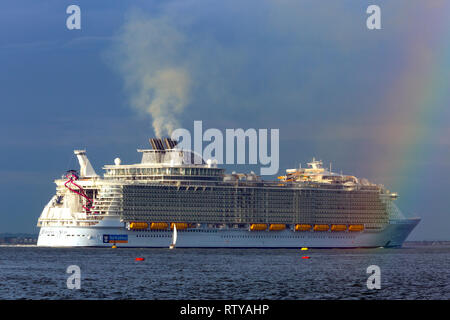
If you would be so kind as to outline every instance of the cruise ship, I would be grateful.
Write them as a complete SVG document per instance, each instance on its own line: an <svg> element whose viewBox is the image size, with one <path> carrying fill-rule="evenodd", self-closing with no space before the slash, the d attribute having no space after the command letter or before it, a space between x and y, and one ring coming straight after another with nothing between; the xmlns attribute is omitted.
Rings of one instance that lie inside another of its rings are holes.
<svg viewBox="0 0 450 320"><path fill-rule="evenodd" d="M108 247L245 248L350 248L373 247L400 247L421 218L406 217L395 204L398 195L389 191L385 187L354 176L335 173L323 167L322 162L314 159L304 168L287 169L285 174L273 180L264 180L252 172L248 174L233 173L228 174L212 160L205 160L192 151L177 148L177 142L168 138L162 139L149 139L153 149L137 150L143 155L139 164L122 164L120 159L116 158L113 164L103 166L103 176L99 176L93 168L84 150L74 150L80 166L79 170L71 170L55 181L56 193L44 208L38 220L40 231L37 245L53 247Z"/></svg>

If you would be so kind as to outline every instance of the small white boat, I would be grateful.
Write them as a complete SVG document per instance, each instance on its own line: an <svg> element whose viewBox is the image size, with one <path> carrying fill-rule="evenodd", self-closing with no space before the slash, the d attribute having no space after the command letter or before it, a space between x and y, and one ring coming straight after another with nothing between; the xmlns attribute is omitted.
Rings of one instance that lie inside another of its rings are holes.
<svg viewBox="0 0 450 320"><path fill-rule="evenodd" d="M174 225L172 242L169 248L170 249L174 249L176 244L177 238L177 231L175 223Z"/></svg>

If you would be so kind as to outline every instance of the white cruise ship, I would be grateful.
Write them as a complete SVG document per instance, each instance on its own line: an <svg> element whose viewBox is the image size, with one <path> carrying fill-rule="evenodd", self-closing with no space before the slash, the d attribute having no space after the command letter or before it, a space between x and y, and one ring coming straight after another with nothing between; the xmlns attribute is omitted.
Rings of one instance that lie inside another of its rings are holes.
<svg viewBox="0 0 450 320"><path fill-rule="evenodd" d="M355 177L331 172L323 168L322 162L313 160L307 168L289 169L275 181L263 180L255 174L227 174L211 160L205 161L192 152L178 149L175 141L168 139L150 139L153 149L137 151L142 153L142 163L125 165L118 158L114 160L114 165L105 165L103 177L98 176L87 158L85 150L74 150L80 165L79 171L71 170L55 181L56 193L44 208L38 220L40 231L37 246L64 247L149 247L272 248L344 248L367 247L396 247L401 245L421 219L405 217L394 203L398 196L383 187Z"/></svg>

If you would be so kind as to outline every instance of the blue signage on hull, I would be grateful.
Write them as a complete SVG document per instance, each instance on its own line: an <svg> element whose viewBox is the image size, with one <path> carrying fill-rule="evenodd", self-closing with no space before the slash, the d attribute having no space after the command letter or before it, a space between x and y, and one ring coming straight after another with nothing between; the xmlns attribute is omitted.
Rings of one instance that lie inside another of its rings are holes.
<svg viewBox="0 0 450 320"><path fill-rule="evenodd" d="M104 234L103 237L103 243L127 243L128 241L128 235L120 235L108 234Z"/></svg>

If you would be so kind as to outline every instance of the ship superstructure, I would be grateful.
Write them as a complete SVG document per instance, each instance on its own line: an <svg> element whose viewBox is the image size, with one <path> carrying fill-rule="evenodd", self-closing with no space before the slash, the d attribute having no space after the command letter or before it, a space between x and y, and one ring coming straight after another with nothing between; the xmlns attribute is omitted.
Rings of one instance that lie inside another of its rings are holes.
<svg viewBox="0 0 450 320"><path fill-rule="evenodd" d="M179 149L176 142L170 139L149 139L153 149L137 149L142 155L141 163L125 165L117 158L112 165L105 165L103 177L98 176L87 158L85 150L74 150L81 166L79 171L70 170L60 179L56 180L56 194L45 207L38 221L38 225L41 229L38 244L44 246L108 246L112 244L134 247L167 247L171 244L173 229L177 229L177 247L381 247L400 246L420 219L405 217L394 203L398 195L381 186L353 176L338 174L324 168L321 161L312 160L307 168L289 169L275 181L264 180L255 174L228 174L212 160L205 161L192 151Z"/></svg>

